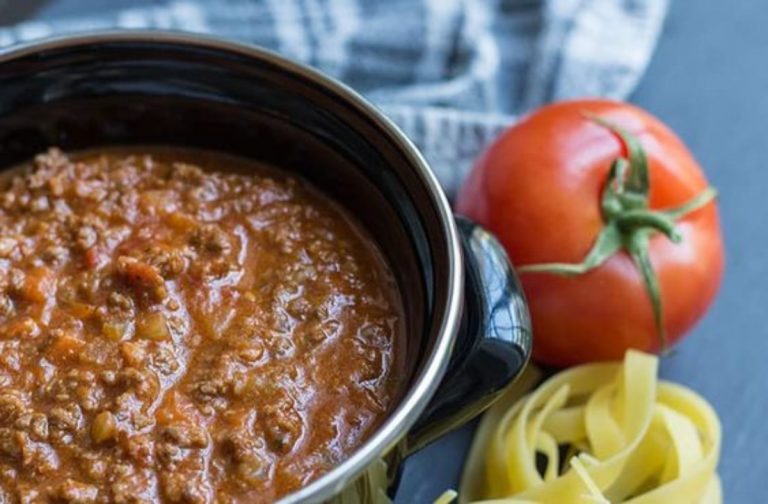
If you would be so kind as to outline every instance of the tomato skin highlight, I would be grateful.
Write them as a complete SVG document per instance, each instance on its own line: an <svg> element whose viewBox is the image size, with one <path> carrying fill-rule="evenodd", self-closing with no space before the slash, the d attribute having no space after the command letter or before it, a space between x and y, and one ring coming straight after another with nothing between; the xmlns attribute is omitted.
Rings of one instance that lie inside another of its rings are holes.
<svg viewBox="0 0 768 504"><path fill-rule="evenodd" d="M694 198L709 186L697 162L676 135L651 114L629 104L604 100L577 100L545 106L504 132L477 162L457 197L456 210L486 227L498 237L516 266L555 262L579 263L587 255L603 225L599 199L613 160L626 155L622 142L612 132L588 119L587 115L597 116L623 128L640 140L649 160L651 209L674 208ZM529 302L534 332L534 359L547 365L564 366L599 360L621 360L628 348L657 353L662 345L654 325L652 306L641 275L629 255L623 250L594 270L581 275L568 277L550 273L521 273L521 280ZM650 240L650 258L660 284L665 327L670 345L680 340L706 312L719 288L725 262L717 206L713 202L676 221L684 240L677 245L659 233Z"/></svg>

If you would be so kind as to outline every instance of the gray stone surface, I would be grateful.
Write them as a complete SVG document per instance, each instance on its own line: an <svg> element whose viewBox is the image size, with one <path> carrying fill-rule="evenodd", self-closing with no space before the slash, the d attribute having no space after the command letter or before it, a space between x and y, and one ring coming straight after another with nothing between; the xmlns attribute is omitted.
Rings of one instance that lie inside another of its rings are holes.
<svg viewBox="0 0 768 504"><path fill-rule="evenodd" d="M677 1L673 3L659 46L645 77L630 100L654 113L675 129L700 161L713 185L719 189L722 225L725 233L727 261L723 286L713 309L674 354L662 362L662 377L688 384L710 400L720 414L724 431L724 441L719 469L727 503L765 502L768 485L768 459L765 455L768 440L768 329L766 325L768 266L768 168L765 163L768 156L768 29L768 2L757 0L726 2L718 0L698 0L694 2ZM462 457L472 435L467 427L412 457L407 463L398 503L429 502L448 486L456 484Z"/></svg>

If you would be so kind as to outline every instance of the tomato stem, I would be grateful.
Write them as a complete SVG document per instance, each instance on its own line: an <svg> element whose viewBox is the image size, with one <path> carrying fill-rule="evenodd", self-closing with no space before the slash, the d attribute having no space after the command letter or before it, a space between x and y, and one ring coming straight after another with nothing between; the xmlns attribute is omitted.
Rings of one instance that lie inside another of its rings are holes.
<svg viewBox="0 0 768 504"><path fill-rule="evenodd" d="M519 272L545 272L571 276L585 273L599 266L621 249L623 245L621 233L617 226L611 224L604 227L595 242L589 253L583 262L574 264L568 263L552 263L528 265L517 268Z"/></svg>
<svg viewBox="0 0 768 504"><path fill-rule="evenodd" d="M701 208L717 197L717 191L711 187L707 187L707 188L689 201L678 207L661 211L660 213L673 220L679 219Z"/></svg>
<svg viewBox="0 0 768 504"><path fill-rule="evenodd" d="M689 201L677 207L664 210L649 209L650 180L647 157L639 140L622 128L600 117L586 116L592 121L608 129L618 136L626 150L628 157L619 157L611 164L600 202L604 225L584 260L579 263L549 263L525 265L517 269L522 273L548 273L570 276L583 274L598 267L621 250L625 250L633 260L641 275L652 306L654 322L663 352L668 351L668 340L664 323L664 313L659 282L650 260L649 243L655 233L661 233L674 243L679 243L684 239L675 223L680 219L705 206L715 198L717 193L714 188L708 187Z"/></svg>
<svg viewBox="0 0 768 504"><path fill-rule="evenodd" d="M648 248L649 242L649 232L645 231L641 231L634 234L627 244L627 249L629 253L643 277L647 292L651 300L655 326L660 340L662 353L666 353L668 346L668 340L666 330L663 323L664 313L659 283L651 262Z"/></svg>
<svg viewBox="0 0 768 504"><path fill-rule="evenodd" d="M661 213L647 210L628 210L618 215L615 220L620 230L624 230L631 235L634 230L644 228L652 228L665 235L675 243L679 243L683 239L675 226L675 222L670 218Z"/></svg>

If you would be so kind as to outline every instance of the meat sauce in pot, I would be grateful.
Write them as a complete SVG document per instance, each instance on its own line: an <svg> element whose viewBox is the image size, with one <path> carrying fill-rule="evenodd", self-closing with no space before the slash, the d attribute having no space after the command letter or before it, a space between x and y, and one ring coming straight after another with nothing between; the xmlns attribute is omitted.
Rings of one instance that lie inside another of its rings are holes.
<svg viewBox="0 0 768 504"><path fill-rule="evenodd" d="M129 503L270 502L310 482L342 461L372 433L396 401L404 371L402 306L392 274L369 238L342 210L303 181L253 163L211 153L172 149L106 150L69 156L54 148L24 166L0 174L0 502Z"/></svg>

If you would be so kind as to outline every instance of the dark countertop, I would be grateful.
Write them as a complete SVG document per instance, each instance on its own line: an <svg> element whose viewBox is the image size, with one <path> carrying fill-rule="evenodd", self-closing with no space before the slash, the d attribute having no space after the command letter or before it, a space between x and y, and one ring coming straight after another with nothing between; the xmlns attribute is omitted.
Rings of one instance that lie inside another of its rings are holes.
<svg viewBox="0 0 768 504"><path fill-rule="evenodd" d="M722 419L724 438L719 469L728 503L762 502L768 486L768 459L763 452L768 444L768 363L768 331L764 317L768 311L768 297L765 282L768 278L768 258L763 247L768 245L768 144L768 131L762 121L768 122L768 31L764 22L768 17L768 2L757 0L726 2L719 0L698 0L694 2L673 1L663 34L646 75L630 100L660 117L680 135L701 163L712 184L719 190L721 215L726 244L726 270L720 294L712 310L674 354L662 362L662 377L686 384L710 400ZM448 486L455 485L461 469L462 455L471 441L471 430L466 427L409 459L398 502L429 502Z"/></svg>
<svg viewBox="0 0 768 504"><path fill-rule="evenodd" d="M768 194L768 168L764 164L768 151L768 135L761 122L768 117L768 30L764 27L768 14L768 2L757 0L726 2L719 0L699 0L695 2L674 2L656 53L645 77L630 99L654 113L676 130L701 162L713 185L719 189L721 212L726 241L727 265L723 286L714 308L686 341L662 365L663 377L687 384L708 398L719 412L725 432L720 468L727 502L759 502L768 485L768 461L763 452L768 443L768 368L762 357L768 355L768 334L762 315L768 312L764 281L768 278L768 261L762 247L768 244ZM397 503L429 502L442 492L456 485L466 449L471 441L472 425L451 434L408 460ZM0 22L4 23L28 15L58 15L82 12L91 8L163 3L158 0L75 0L30 1L0 0Z"/></svg>

